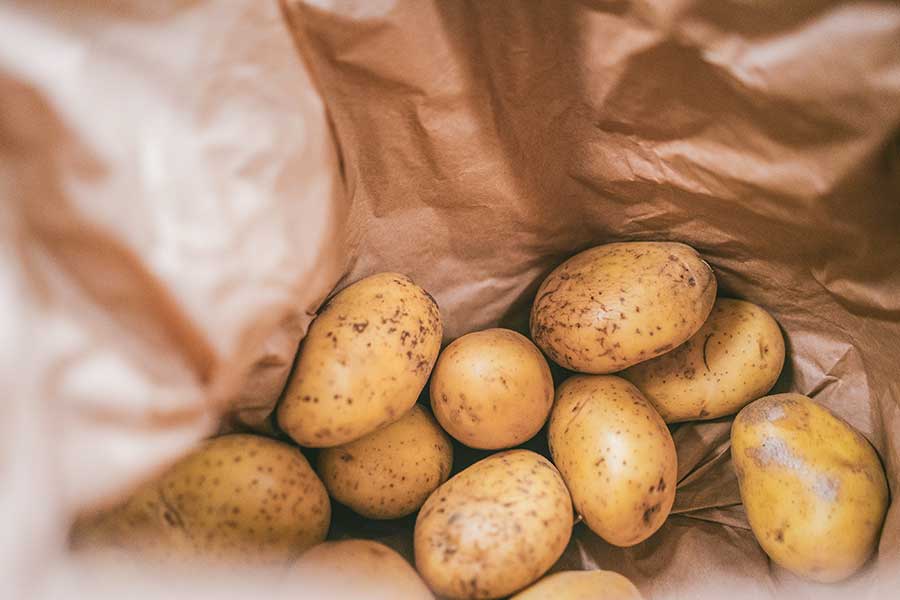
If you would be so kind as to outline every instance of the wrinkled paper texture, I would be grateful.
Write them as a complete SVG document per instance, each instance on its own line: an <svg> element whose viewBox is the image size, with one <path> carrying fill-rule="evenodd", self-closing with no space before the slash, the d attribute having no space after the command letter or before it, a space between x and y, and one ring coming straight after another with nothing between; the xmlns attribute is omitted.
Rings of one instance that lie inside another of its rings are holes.
<svg viewBox="0 0 900 600"><path fill-rule="evenodd" d="M889 2L656 1L476 2L425 0L342 0L106 2L9 2L0 9L0 175L8 208L3 216L4 378L10 391L1 462L5 514L19 515L9 533L36 538L29 554L3 541L3 565L20 578L60 558L65 525L77 511L106 504L213 430L247 425L265 431L300 338L326 294L375 271L406 272L438 299L449 339L495 324L526 331L528 306L543 276L568 256L596 244L624 240L678 240L694 245L715 269L721 293L761 304L777 318L787 338L788 362L776 390L807 393L857 427L879 450L896 496L900 474L900 146L900 4ZM769 564L744 520L729 457L729 419L676 427L680 482L672 518L652 539L630 549L612 548L579 524L557 569L600 567L623 572L654 598L782 591L793 598L825 593ZM890 579L900 557L900 510L891 508L873 567L847 583L857 596ZM412 521L366 523L338 507L332 535L380 538L410 556ZM65 569L66 590L86 583ZM481 456L460 451L457 468Z"/></svg>

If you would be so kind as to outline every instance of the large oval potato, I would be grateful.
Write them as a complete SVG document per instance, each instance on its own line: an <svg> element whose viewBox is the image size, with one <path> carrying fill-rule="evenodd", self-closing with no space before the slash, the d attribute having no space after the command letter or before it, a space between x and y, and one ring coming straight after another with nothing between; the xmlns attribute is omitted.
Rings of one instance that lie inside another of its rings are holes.
<svg viewBox="0 0 900 600"><path fill-rule="evenodd" d="M347 444L321 450L318 459L318 472L332 497L365 517L373 519L394 519L410 514L419 508L433 491L446 480L451 471L453 454L451 441L424 407L415 405L408 413L394 423Z"/></svg>
<svg viewBox="0 0 900 600"><path fill-rule="evenodd" d="M439 356L430 385L430 401L436 418L449 434L467 446L482 449L496 449L507 448L523 443L539 432L547 418L553 402L553 382L549 367L543 356L530 340L518 333L507 329L496 328L467 334L452 342Z"/></svg>
<svg viewBox="0 0 900 600"><path fill-rule="evenodd" d="M205 562L234 562L269 565L285 563L326 538L332 512L326 490L300 451L286 444L256 435L236 434L211 439L177 463L158 479L145 484L123 506L77 525L73 540L76 547L100 548L111 546L165 560L198 559Z"/></svg>
<svg viewBox="0 0 900 600"><path fill-rule="evenodd" d="M558 387L554 406L550 416L548 436L551 454L571 493L575 507L591 530L613 545L630 546L645 540L663 525L674 502L677 473L677 458L673 439L663 420L651 405L631 383L617 376L573 376Z"/></svg>
<svg viewBox="0 0 900 600"><path fill-rule="evenodd" d="M567 571L555 573L545 577L525 590L514 596L509 600L642 600L642 595L630 580L614 571L598 570L590 571Z"/></svg>
<svg viewBox="0 0 900 600"><path fill-rule="evenodd" d="M752 531L762 547L774 562L798 575L820 582L834 582L848 577L863 565L875 549L888 504L888 490L884 473L876 452L862 435L826 409L800 394L778 394L760 399L745 407L734 420L731 437L733 462L738 479L741 496Z"/></svg>
<svg viewBox="0 0 900 600"><path fill-rule="evenodd" d="M702 325L712 309L717 287L712 270L691 247L680 243L662 242L624 242L598 246L577 254L552 271L539 288L532 308L530 324L533 339L550 358L565 368L584 373L602 374L615 372L667 352L690 338Z"/></svg>
<svg viewBox="0 0 900 600"><path fill-rule="evenodd" d="M716 301L710 316L698 332L682 345L658 357L631 367L620 374L638 387L667 423L718 418L735 413L748 403L763 396L776 382L783 366L785 354L784 341L777 322L762 308L745 301L721 298Z"/></svg>
<svg viewBox="0 0 900 600"><path fill-rule="evenodd" d="M426 382L439 352L442 336L442 323L437 305L428 293L405 276L393 273L383 273L368 277L342 290L329 302L312 323L299 351L298 358L277 413L278 425L302 447L327 447L347 443L398 419L414 405Z"/></svg>
<svg viewBox="0 0 900 600"><path fill-rule="evenodd" d="M415 561L420 574L438 595L453 598L493 598L507 595L538 579L561 555L570 538L573 522L570 496L556 468L542 456L528 450L513 450L495 454L472 465L438 488L424 504L417 518L414 534Z"/></svg>
<svg viewBox="0 0 900 600"><path fill-rule="evenodd" d="M302 598L365 598L369 600L433 600L433 595L409 563L395 551L381 543L369 540L354 539L320 544L303 554L291 570L282 587L295 587Z"/></svg>

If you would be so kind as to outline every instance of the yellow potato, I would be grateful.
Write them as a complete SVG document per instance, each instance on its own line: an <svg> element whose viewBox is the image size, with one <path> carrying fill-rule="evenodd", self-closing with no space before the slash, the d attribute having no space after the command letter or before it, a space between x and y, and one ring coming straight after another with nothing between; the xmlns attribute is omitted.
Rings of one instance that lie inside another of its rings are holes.
<svg viewBox="0 0 900 600"><path fill-rule="evenodd" d="M303 598L364 598L368 600L432 600L433 595L409 563L395 551L381 543L368 540L355 539L320 544L305 553L295 564L284 583L297 589Z"/></svg>
<svg viewBox="0 0 900 600"><path fill-rule="evenodd" d="M677 462L674 442L664 422L652 406L630 382L615 376L573 376L562 383L557 390L555 403L550 417L548 437L551 454L571 493L575 507L591 530L613 545L630 546L647 539L664 523L674 502L677 472Z"/></svg>
<svg viewBox="0 0 900 600"><path fill-rule="evenodd" d="M450 598L493 598L507 595L537 580L561 555L569 540L573 523L571 501L567 490L556 468L542 456L528 450L513 450L495 454L476 463L452 478L433 493L422 507L416 522L414 534L415 561L420 574L438 595Z"/></svg>
<svg viewBox="0 0 900 600"><path fill-rule="evenodd" d="M734 420L731 434L733 463L738 477L741 496L752 531L762 547L774 562L800 576L820 582L834 582L848 577L863 565L875 549L888 504L888 490L884 472L876 452L862 435L826 409L800 394L778 394L759 399L743 409Z"/></svg>
<svg viewBox="0 0 900 600"><path fill-rule="evenodd" d="M326 490L300 451L281 442L254 435L226 435L208 441L172 467L161 477L144 485L123 506L76 526L75 546L98 548L110 545L156 558L178 560L189 558L212 562L223 561L265 565L286 563L308 548L324 540L330 524L331 509Z"/></svg>
<svg viewBox="0 0 900 600"><path fill-rule="evenodd" d="M483 449L497 449L515 446L533 437L541 428L546 420L553 402L553 382L549 368L541 352L525 337L511 330L497 328L468 334L454 341L440 355L430 383L430 398L435 417L449 434L467 446Z"/></svg>
<svg viewBox="0 0 900 600"><path fill-rule="evenodd" d="M363 516L374 519L395 519L409 514L418 509L435 489L447 479L452 468L453 450L449 439L425 408L416 405L398 421L350 443L320 451L318 462L318 471L331 496Z"/></svg>
<svg viewBox="0 0 900 600"><path fill-rule="evenodd" d="M777 380L783 366L785 350L783 338L777 322L762 308L745 301L721 298L716 301L710 316L698 332L685 343L664 355L628 368L620 374L633 383L656 408L667 423L717 418L735 413L745 405L767 393Z"/></svg>
<svg viewBox="0 0 900 600"><path fill-rule="evenodd" d="M716 281L711 269L692 248L683 244L667 242L626 242L603 245L582 252L557 267L544 281L537 292L531 314L531 334L538 346L553 360L563 367L583 373L602 374L618 371L671 350L688 339L700 328L710 312L716 295Z"/></svg>
<svg viewBox="0 0 900 600"><path fill-rule="evenodd" d="M442 323L437 305L428 293L405 276L392 273L382 273L364 279L344 289L329 302L313 322L301 346L296 364L277 412L279 426L300 445L310 447L329 447L349 442L397 420L413 406L426 382L439 352L442 336Z"/></svg>
<svg viewBox="0 0 900 600"><path fill-rule="evenodd" d="M625 577L615 572L602 570L590 571L567 571L555 573L544 578L520 593L514 596L509 600L642 600L642 596L633 583Z"/></svg>

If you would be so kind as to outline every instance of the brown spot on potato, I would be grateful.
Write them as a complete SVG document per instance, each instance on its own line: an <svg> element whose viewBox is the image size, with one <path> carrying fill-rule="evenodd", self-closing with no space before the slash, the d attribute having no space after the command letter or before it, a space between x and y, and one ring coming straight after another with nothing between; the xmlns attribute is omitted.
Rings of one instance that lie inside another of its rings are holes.
<svg viewBox="0 0 900 600"><path fill-rule="evenodd" d="M648 525L652 522L653 515L660 510L660 503L655 504L646 508L643 513L642 518L643 522Z"/></svg>

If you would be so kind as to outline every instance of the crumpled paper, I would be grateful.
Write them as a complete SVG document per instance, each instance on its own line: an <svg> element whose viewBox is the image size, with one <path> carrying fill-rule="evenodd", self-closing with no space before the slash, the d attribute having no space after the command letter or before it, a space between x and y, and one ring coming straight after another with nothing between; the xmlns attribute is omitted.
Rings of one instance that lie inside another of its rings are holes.
<svg viewBox="0 0 900 600"><path fill-rule="evenodd" d="M566 257L598 243L642 239L683 241L696 247L715 270L722 295L744 298L768 308L784 329L789 358L776 390L806 392L857 427L880 452L895 496L900 482L900 382L895 374L900 335L900 8L895 2L749 2L736 0L511 2L441 2L433 0L345 0L104 2L9 2L0 9L0 171L6 198L0 294L6 299L4 378L12 392L4 432L2 504L15 518L9 540L25 534L39 541L22 554L13 542L0 545L11 578L60 560L64 525L77 512L107 504L216 428L253 427L264 431L304 329L328 293L376 271L402 270L437 297L449 339L496 324L526 331L528 307L542 278ZM746 525L730 464L727 419L675 427L680 483L672 518L655 537L630 549L612 548L580 525L556 569L602 567L624 572L649 596L675 597L727 590L803 597L826 593L769 564ZM891 508L873 565L846 585L857 595L891 581L900 553L900 510ZM369 524L337 509L333 535L380 538L410 555L411 521ZM457 469L479 456L460 452Z"/></svg>

